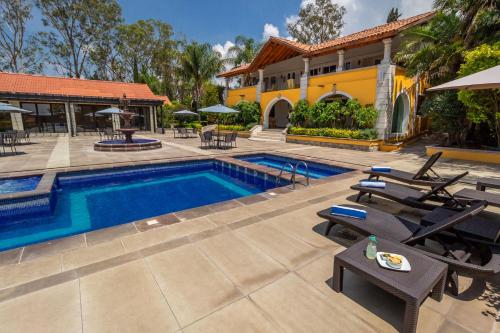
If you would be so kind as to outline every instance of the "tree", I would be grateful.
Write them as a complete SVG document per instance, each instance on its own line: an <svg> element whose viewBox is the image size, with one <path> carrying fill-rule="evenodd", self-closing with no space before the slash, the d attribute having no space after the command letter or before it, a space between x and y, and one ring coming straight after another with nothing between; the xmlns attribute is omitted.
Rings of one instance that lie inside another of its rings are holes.
<svg viewBox="0 0 500 333"><path fill-rule="evenodd" d="M287 28L290 35L302 43L316 44L337 38L340 34L341 30L344 25L343 17L346 12L345 7L334 3L330 0L314 0L301 8L296 20L287 24Z"/></svg>
<svg viewBox="0 0 500 333"><path fill-rule="evenodd" d="M89 72L89 59L91 51L102 37L108 35L121 21L121 8L115 0L35 0L36 5L40 9L44 26L51 28L51 31L40 33L40 39L50 54L52 64L69 76L79 78Z"/></svg>
<svg viewBox="0 0 500 333"><path fill-rule="evenodd" d="M194 42L188 45L187 45L181 57L181 64L185 79L191 83L192 89L193 105L192 107L195 112L200 105L203 92L203 83L204 83L210 80L221 70L223 63L218 53L213 50L210 44L199 44Z"/></svg>
<svg viewBox="0 0 500 333"><path fill-rule="evenodd" d="M229 60L235 67L243 64L247 64L251 63L261 48L261 44L256 42L253 38L247 37L240 35L235 38L235 45L228 49L229 56Z"/></svg>
<svg viewBox="0 0 500 333"><path fill-rule="evenodd" d="M393 8L395 7L391 8L388 14L387 21L386 19L386 23L389 23L394 22L399 20L399 19L402 15L402 13L400 13L398 8Z"/></svg>
<svg viewBox="0 0 500 333"><path fill-rule="evenodd" d="M489 89L485 90L463 90L458 93L458 99L468 108L467 113L467 118L474 123L478 124L482 122L488 122L491 128L495 129L497 144L500 148L500 89ZM495 66L500 65L500 42L491 46L484 44L470 51L466 52L464 56L465 62L462 64L458 73L460 77L466 76Z"/></svg>
<svg viewBox="0 0 500 333"><path fill-rule="evenodd" d="M32 7L31 2L26 0L0 0L0 54L3 54L0 58L0 71L35 73L41 72L43 68L43 63L39 60L40 50L39 44L33 37L26 34L26 26L28 22L32 17L31 11Z"/></svg>

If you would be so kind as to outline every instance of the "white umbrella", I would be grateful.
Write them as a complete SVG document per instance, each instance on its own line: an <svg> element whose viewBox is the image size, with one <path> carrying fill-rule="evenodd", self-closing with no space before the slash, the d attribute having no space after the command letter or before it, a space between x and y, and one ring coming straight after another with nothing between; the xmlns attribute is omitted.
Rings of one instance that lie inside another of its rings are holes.
<svg viewBox="0 0 500 333"><path fill-rule="evenodd" d="M220 114L232 114L239 113L239 111L233 109L220 104L215 105L207 107L199 110L201 112L213 113ZM220 135L219 122L219 117L217 117L217 132L218 137Z"/></svg>
<svg viewBox="0 0 500 333"><path fill-rule="evenodd" d="M1 103L0 101L0 112L16 113L27 114L34 112L32 111L31 111L19 108L13 105L5 103Z"/></svg>
<svg viewBox="0 0 500 333"><path fill-rule="evenodd" d="M173 112L174 115L179 116L197 116L198 114L194 112L187 110L183 110L179 111Z"/></svg>
<svg viewBox="0 0 500 333"><path fill-rule="evenodd" d="M125 111L115 107L110 107L112 108L109 108L95 112L95 114L104 115L110 115L114 114L121 115L127 115L133 114L133 113Z"/></svg>
<svg viewBox="0 0 500 333"><path fill-rule="evenodd" d="M426 90L429 91L448 90L455 89L475 90L486 89L500 89L500 65L494 67L466 76Z"/></svg>

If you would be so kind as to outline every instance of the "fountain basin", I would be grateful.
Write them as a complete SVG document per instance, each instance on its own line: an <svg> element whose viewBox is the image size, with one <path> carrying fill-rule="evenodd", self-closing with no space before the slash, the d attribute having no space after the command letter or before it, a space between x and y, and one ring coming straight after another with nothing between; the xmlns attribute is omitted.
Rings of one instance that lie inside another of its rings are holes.
<svg viewBox="0 0 500 333"><path fill-rule="evenodd" d="M120 152L137 151L158 149L162 147L161 141L153 139L133 139L131 144L125 141L127 140L105 140L94 143L94 150L98 151L113 152Z"/></svg>

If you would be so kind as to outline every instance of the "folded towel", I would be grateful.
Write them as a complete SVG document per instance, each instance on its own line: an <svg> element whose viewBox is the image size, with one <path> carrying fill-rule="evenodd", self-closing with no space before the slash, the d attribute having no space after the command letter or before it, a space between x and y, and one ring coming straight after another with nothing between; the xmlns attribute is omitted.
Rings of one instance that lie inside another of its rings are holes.
<svg viewBox="0 0 500 333"><path fill-rule="evenodd" d="M365 219L367 214L365 210L347 207L346 206L334 205L331 209L331 213L332 215L343 216L351 217L359 219Z"/></svg>
<svg viewBox="0 0 500 333"><path fill-rule="evenodd" d="M360 181L360 186L367 187L376 188L380 188L384 189L386 187L386 183L383 181L372 181L362 180L364 181Z"/></svg>
<svg viewBox="0 0 500 333"><path fill-rule="evenodd" d="M388 166L372 166L371 169L372 171L381 172L391 172L392 168Z"/></svg>

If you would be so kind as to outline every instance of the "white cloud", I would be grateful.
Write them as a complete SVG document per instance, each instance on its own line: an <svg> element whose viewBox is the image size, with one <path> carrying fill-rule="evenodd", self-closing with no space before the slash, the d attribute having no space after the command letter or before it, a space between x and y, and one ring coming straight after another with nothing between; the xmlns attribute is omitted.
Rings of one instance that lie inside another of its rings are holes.
<svg viewBox="0 0 500 333"><path fill-rule="evenodd" d="M271 36L278 37L279 37L279 29L275 25L268 23L267 22L264 26L263 34L262 35L262 39L263 41L267 41Z"/></svg>
<svg viewBox="0 0 500 333"><path fill-rule="evenodd" d="M234 43L230 41L226 41L223 45L219 43L213 46L213 50L220 53L222 58L225 59L228 57L229 49L235 45Z"/></svg>

